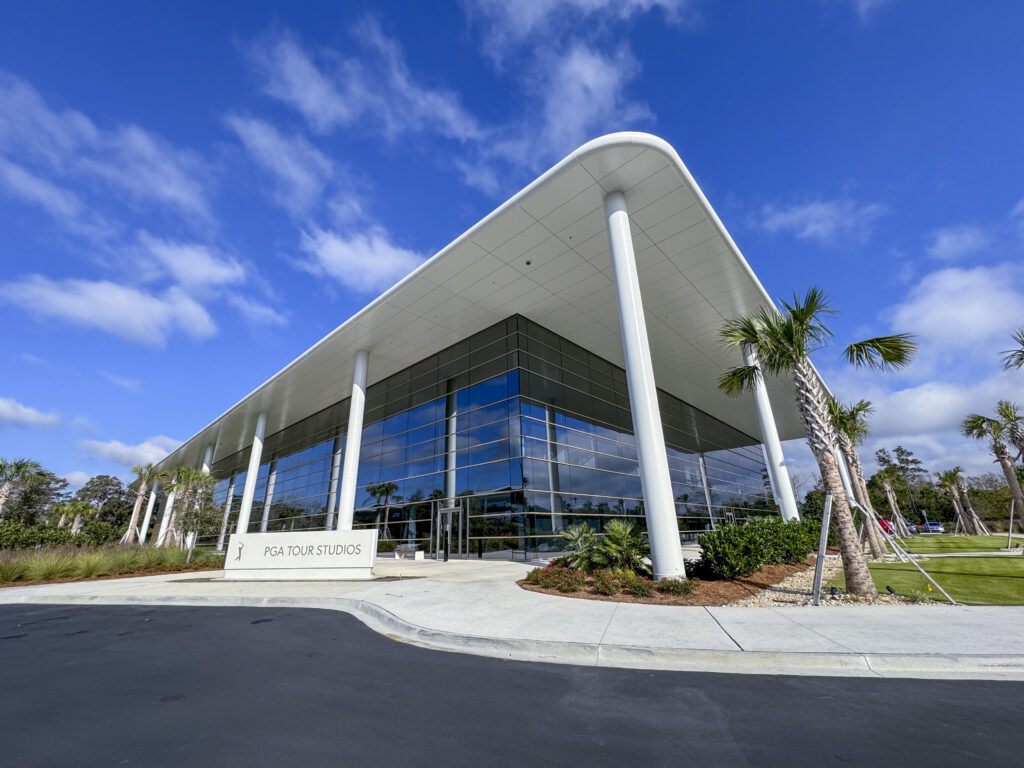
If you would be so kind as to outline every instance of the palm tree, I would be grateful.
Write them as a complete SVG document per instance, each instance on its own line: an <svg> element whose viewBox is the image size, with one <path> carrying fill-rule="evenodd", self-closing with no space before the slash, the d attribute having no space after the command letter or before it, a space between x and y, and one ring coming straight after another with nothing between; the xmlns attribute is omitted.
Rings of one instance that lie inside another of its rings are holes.
<svg viewBox="0 0 1024 768"><path fill-rule="evenodd" d="M969 489L961 472L959 466L957 469L957 485L967 517L970 519L975 530L976 534L990 534L989 530L981 520L975 511L969 495Z"/></svg>
<svg viewBox="0 0 1024 768"><path fill-rule="evenodd" d="M828 345L834 335L825 324L825 318L836 312L820 289L811 287L803 298L795 296L792 303L782 302L783 312L767 306L727 322L719 333L725 345L754 355L756 364L739 366L722 374L719 387L728 394L736 396L753 388L763 375L790 375L795 386L797 406L802 418L809 446L816 458L823 481L833 497L834 518L843 561L847 589L856 596L871 600L877 594L858 542L849 506L846 500L836 459L837 437L829 416L825 389L808 356ZM907 365L916 348L909 334L897 334L869 339L845 347L845 358L853 365L888 370Z"/></svg>
<svg viewBox="0 0 1024 768"><path fill-rule="evenodd" d="M1018 451L1018 461L1024 454L1024 428L1021 424L1024 419L1019 410L1017 405L1007 400L1000 400L997 404L996 411L998 416L1006 426L1008 439Z"/></svg>
<svg viewBox="0 0 1024 768"><path fill-rule="evenodd" d="M962 434L966 437L982 440L988 440L990 444L990 449L1000 466L1015 503L1015 508L1024 511L1024 497L1006 441L1008 434L1008 425L1001 420L978 414L971 414L963 419L961 426Z"/></svg>
<svg viewBox="0 0 1024 768"><path fill-rule="evenodd" d="M138 464L132 470L136 475L136 480L138 484L136 499L126 533L121 539L121 543L128 544L134 544L138 539L137 525L142 507L149 489L157 482L162 482L166 480L166 473L156 470L153 463L144 465Z"/></svg>
<svg viewBox="0 0 1024 768"><path fill-rule="evenodd" d="M2 519L4 507L15 487L36 477L41 473L43 467L40 463L27 459L16 459L12 460L0 459L0 519Z"/></svg>
<svg viewBox="0 0 1024 768"><path fill-rule="evenodd" d="M941 486L948 494L952 502L955 514L959 522L959 526L968 536L976 533L973 519L969 522L960 497L959 487L962 477L960 467L956 467L942 472L936 472L935 476Z"/></svg>
<svg viewBox="0 0 1024 768"><path fill-rule="evenodd" d="M867 537L873 558L882 558L886 551L874 522L875 512L871 504L862 467L856 447L862 443L867 434L867 416L873 412L873 407L870 402L863 399L852 405L846 406L829 394L828 401L830 419L835 430L839 446L849 468L852 488L856 501L862 508Z"/></svg>
<svg viewBox="0 0 1024 768"><path fill-rule="evenodd" d="M903 537L910 537L910 531L905 519L900 512L893 488L887 480L883 479L881 482L882 488L891 512L893 523L896 527L898 534Z"/></svg>
<svg viewBox="0 0 1024 768"><path fill-rule="evenodd" d="M374 497L376 501L377 512L376 513L375 526L381 529L381 540L389 539L387 522L391 498L394 493L398 490L398 486L392 482L383 482L385 483L371 484L367 486L367 493ZM383 507L383 525L382 529L381 511Z"/></svg>
<svg viewBox="0 0 1024 768"><path fill-rule="evenodd" d="M1012 337L1017 346L1012 349L1004 352L1003 362L1004 368L1008 370L1015 368L1019 369L1024 368L1024 327L1016 331Z"/></svg>
<svg viewBox="0 0 1024 768"><path fill-rule="evenodd" d="M189 510L200 504L204 493L213 487L215 480L212 476L199 469L180 464L174 471L174 478L167 488L175 493L175 503L168 522L167 533L164 540L164 546L175 544L180 547L184 545L183 532L179 530L180 510Z"/></svg>

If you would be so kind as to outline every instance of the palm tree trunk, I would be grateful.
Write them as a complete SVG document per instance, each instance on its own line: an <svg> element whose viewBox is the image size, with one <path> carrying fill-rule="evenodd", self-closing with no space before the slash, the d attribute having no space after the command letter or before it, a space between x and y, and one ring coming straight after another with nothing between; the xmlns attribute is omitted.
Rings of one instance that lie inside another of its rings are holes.
<svg viewBox="0 0 1024 768"><path fill-rule="evenodd" d="M881 541L874 518L873 511L863 477L863 471L852 440L845 434L837 433L839 444L849 470L851 485L855 499L862 509L865 522L868 541L873 558L880 559L886 554L886 550Z"/></svg>
<svg viewBox="0 0 1024 768"><path fill-rule="evenodd" d="M74 535L78 533L81 527L82 523L82 514L77 514L74 518L71 528L71 534Z"/></svg>
<svg viewBox="0 0 1024 768"><path fill-rule="evenodd" d="M13 483L9 480L4 482L2 486L0 486L0 520L3 516L3 511L13 487Z"/></svg>
<svg viewBox="0 0 1024 768"><path fill-rule="evenodd" d="M135 543L137 539L137 533L136 529L139 517L145 498L148 489L146 483L141 483L138 490L136 500L123 543L130 545Z"/></svg>
<svg viewBox="0 0 1024 768"><path fill-rule="evenodd" d="M959 498L959 494L954 487L949 487L948 490L953 505L956 518L960 526L966 535L972 535L973 531L973 527L968 524L964 511Z"/></svg>
<svg viewBox="0 0 1024 768"><path fill-rule="evenodd" d="M1022 517L1024 517L1024 494L1019 483L1014 466L1007 447L1003 444L998 442L993 444L992 451L1001 467L1015 503L1015 508ZM1024 531L1024 525L1019 521L1023 518L1019 517L1018 523Z"/></svg>
<svg viewBox="0 0 1024 768"><path fill-rule="evenodd" d="M179 544L179 539L177 528L177 521L179 511L183 504L188 504L188 493L181 493L181 496L175 500L175 504L171 512L163 545L165 547L169 547Z"/></svg>
<svg viewBox="0 0 1024 768"><path fill-rule="evenodd" d="M842 556L847 591L851 594L866 600L873 600L878 595L861 550L835 456L836 438L828 413L826 397L816 373L806 357L797 361L793 373L798 408L807 434L808 443L817 460L822 479L833 498L833 519Z"/></svg>

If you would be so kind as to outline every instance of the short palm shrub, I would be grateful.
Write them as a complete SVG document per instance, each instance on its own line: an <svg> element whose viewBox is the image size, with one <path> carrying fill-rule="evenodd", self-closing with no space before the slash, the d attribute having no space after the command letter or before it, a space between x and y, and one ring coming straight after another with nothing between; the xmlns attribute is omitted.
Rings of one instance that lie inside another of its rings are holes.
<svg viewBox="0 0 1024 768"><path fill-rule="evenodd" d="M559 564L572 569L582 571L591 571L594 566L594 556L597 550L597 539L592 528L587 523L581 522L569 526L561 533L566 554L559 559Z"/></svg>
<svg viewBox="0 0 1024 768"><path fill-rule="evenodd" d="M606 525L604 535L594 547L593 562L600 567L628 571L648 575L652 572L649 563L650 547L637 522L630 520L611 520Z"/></svg>

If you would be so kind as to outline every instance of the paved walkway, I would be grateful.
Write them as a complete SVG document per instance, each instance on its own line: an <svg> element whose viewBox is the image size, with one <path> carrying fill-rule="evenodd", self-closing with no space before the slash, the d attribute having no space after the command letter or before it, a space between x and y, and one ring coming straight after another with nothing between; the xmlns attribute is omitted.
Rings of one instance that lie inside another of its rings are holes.
<svg viewBox="0 0 1024 768"><path fill-rule="evenodd" d="M941 606L840 606L767 608L654 606L557 597L523 590L514 583L526 574L533 564L492 561L417 562L378 558L376 575L397 579L368 582L246 582L224 580L217 571L0 589L0 603L116 604L300 607L339 610L352 614L377 631L403 641L430 648L512 659L633 668L780 674L1024 680L1024 607Z"/></svg>

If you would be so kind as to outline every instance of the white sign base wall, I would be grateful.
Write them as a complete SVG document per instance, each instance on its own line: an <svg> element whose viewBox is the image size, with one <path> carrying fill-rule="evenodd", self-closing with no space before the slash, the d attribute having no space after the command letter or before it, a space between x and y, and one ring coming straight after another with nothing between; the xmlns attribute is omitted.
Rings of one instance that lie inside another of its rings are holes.
<svg viewBox="0 0 1024 768"><path fill-rule="evenodd" d="M226 579L265 580L360 580L373 578L373 566L376 555L378 531L374 530L336 531L234 534L230 537L224 566Z"/></svg>

